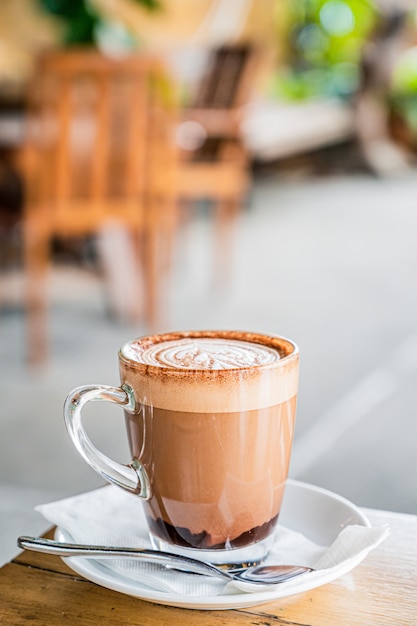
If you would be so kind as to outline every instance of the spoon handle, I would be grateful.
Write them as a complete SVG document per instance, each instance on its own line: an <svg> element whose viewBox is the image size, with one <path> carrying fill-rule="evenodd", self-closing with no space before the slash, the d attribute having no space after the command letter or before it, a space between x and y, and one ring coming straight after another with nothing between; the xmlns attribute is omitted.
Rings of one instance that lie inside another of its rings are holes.
<svg viewBox="0 0 417 626"><path fill-rule="evenodd" d="M241 585L252 585L252 591L254 585L266 587L270 585L278 584L312 570L311 568L306 567L283 565L260 565L247 568L243 567L234 569L224 570L207 562L181 555L177 555L166 552L149 549L137 548L88 545L60 542L42 538L22 536L17 539L17 544L20 548L65 557L81 556L86 557L113 558L137 558L147 562L161 565L168 569L179 570L188 573L194 573L216 577L228 582L238 580Z"/></svg>
<svg viewBox="0 0 417 626"><path fill-rule="evenodd" d="M72 543L59 542L47 539L35 537L22 536L17 539L17 546L23 549L65 557L72 557L77 556L88 557L113 558L138 558L144 561L162 565L168 568L175 569L191 573L195 573L218 577L228 581L234 578L225 571L221 570L210 564L202 561L181 555L176 555L166 552L149 549L122 547L104 546L84 545Z"/></svg>

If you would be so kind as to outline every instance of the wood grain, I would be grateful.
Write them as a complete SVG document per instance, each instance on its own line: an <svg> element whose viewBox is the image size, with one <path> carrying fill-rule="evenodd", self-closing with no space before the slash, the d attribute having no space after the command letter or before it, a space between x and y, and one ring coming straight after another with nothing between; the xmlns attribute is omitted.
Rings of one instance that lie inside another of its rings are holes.
<svg viewBox="0 0 417 626"><path fill-rule="evenodd" d="M387 540L369 555L362 564L350 573L327 585L282 601L276 601L246 609L223 611L200 611L161 606L130 597L95 585L70 570L59 558L31 552L23 553L0 570L0 624L16 626L29 623L43 625L122 625L159 626L163 624L218 626L223 624L249 626L416 626L417 619L417 516L399 514L372 510L367 512L374 525L389 524L392 532Z"/></svg>

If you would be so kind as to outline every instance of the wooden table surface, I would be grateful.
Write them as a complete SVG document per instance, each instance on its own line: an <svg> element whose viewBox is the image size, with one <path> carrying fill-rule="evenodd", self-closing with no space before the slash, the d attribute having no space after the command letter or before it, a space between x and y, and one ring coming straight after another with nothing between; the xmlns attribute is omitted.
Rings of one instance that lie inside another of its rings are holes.
<svg viewBox="0 0 417 626"><path fill-rule="evenodd" d="M391 529L391 535L350 573L327 585L292 597L244 609L201 611L157 605L106 589L84 579L66 566L60 558L31 552L22 553L0 570L0 624L15 626L33 624L60 626L96 625L122 625L159 626L167 624L213 626L224 625L271 626L275 624L289 626L394 626L417 625L417 516L372 510L365 510L373 525L388 523Z"/></svg>

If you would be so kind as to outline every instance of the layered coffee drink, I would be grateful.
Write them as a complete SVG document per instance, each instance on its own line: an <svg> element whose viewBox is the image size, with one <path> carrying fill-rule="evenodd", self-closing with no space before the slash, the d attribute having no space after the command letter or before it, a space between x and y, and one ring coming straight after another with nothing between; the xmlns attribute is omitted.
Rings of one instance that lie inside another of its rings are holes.
<svg viewBox="0 0 417 626"><path fill-rule="evenodd" d="M134 390L136 402L135 411L125 412L128 435L133 458L138 460L145 470L151 486L150 496L144 504L151 535L162 543L209 551L243 548L262 541L272 534L279 516L288 470L293 437L298 383L298 351L295 344L283 338L243 332L198 331L157 335L131 341L121 348L119 358L122 384Z"/></svg>

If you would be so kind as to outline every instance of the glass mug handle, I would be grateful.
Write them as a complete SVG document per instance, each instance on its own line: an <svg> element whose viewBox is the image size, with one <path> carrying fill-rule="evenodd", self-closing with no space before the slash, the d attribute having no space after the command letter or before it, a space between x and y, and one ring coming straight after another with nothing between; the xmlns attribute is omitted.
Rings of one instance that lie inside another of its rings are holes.
<svg viewBox="0 0 417 626"><path fill-rule="evenodd" d="M74 445L79 453L90 466L106 480L146 500L150 498L151 492L149 479L143 466L138 459L134 459L130 464L124 465L111 459L98 450L92 443L83 427L82 420L82 409L89 401L109 401L124 407L128 411L135 411L136 402L133 391L127 384L120 387L114 387L103 385L85 385L76 388L69 393L64 404L64 416L66 427Z"/></svg>

